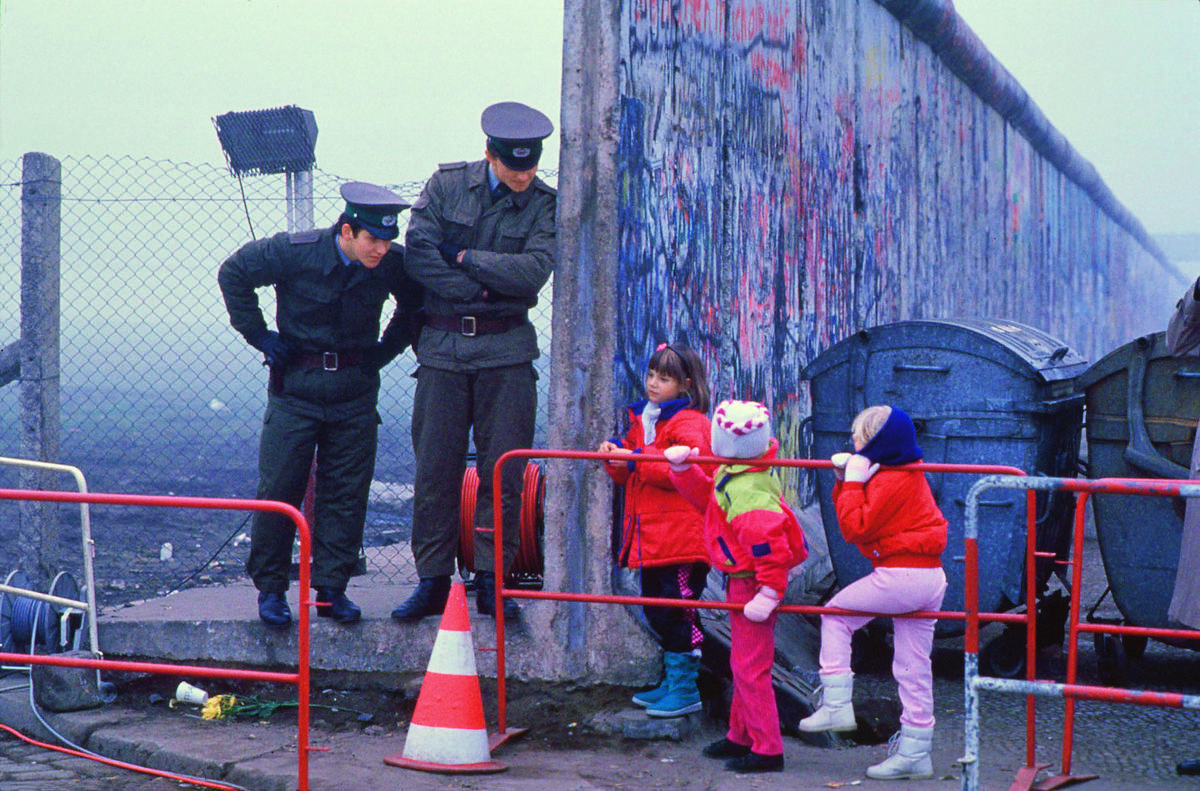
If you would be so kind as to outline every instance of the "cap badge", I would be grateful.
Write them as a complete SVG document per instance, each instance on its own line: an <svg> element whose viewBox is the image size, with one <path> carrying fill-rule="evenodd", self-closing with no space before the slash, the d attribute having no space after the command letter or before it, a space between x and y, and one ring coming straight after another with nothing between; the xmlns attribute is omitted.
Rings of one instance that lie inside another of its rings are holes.
<svg viewBox="0 0 1200 791"><path fill-rule="evenodd" d="M397 217L390 215L384 215L381 219L381 224L386 227L396 226L397 222Z"/></svg>
<svg viewBox="0 0 1200 791"><path fill-rule="evenodd" d="M533 150L527 147L517 147L512 149L512 156L519 158L526 158L530 156Z"/></svg>

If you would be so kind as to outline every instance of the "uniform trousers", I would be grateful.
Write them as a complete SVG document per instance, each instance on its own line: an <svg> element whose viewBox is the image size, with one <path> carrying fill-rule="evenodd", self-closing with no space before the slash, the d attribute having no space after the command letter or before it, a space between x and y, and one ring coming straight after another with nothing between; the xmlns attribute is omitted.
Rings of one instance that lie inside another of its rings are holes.
<svg viewBox="0 0 1200 791"><path fill-rule="evenodd" d="M730 662L733 684L727 739L741 745L748 745L755 754L773 756L782 754L783 750L778 710L771 678L775 649L774 631L778 615L777 610L761 623L749 621L740 609L729 612L731 639ZM727 602L743 605L755 596L758 586L753 577L728 577Z"/></svg>
<svg viewBox="0 0 1200 791"><path fill-rule="evenodd" d="M704 591L709 567L701 562L660 566L642 566L640 572L642 597L653 598L698 600ZM690 653L698 651L703 641L703 635L699 627L697 610L689 608L645 606L643 611L648 622L659 637L663 651L675 653Z"/></svg>
<svg viewBox="0 0 1200 791"><path fill-rule="evenodd" d="M281 501L301 508L315 452L317 457L312 548L311 585L344 590L357 562L361 547L370 485L374 471L379 419L376 408L379 375L356 366L334 372L289 370L283 381L283 393L270 393L260 438L258 499ZM292 553L296 530L292 520L278 513L256 512L253 523L251 548L246 567L259 591L286 591L289 585Z"/></svg>
<svg viewBox="0 0 1200 791"><path fill-rule="evenodd" d="M445 576L454 573L459 540L461 491L469 439L472 433L477 454L476 466L479 479L474 524L487 532L476 530L473 549L473 570L492 572L494 560L492 479L495 462L505 451L532 447L536 416L536 374L531 363L471 371L449 371L421 365L418 370L412 422L412 439L416 462L412 548L419 577ZM510 570L520 543L519 526L522 488L526 459L516 459L504 465L502 484L504 570Z"/></svg>
<svg viewBox="0 0 1200 791"><path fill-rule="evenodd" d="M878 567L866 576L845 587L827 602L827 606L877 613L902 613L939 610L947 587L943 568L896 568ZM934 726L931 654L936 621L931 619L895 618L893 622L894 646L893 675L898 683L902 708L901 723L912 727L923 728ZM853 632L872 620L874 616L826 615L821 620L820 673L827 675L851 673L851 646Z"/></svg>

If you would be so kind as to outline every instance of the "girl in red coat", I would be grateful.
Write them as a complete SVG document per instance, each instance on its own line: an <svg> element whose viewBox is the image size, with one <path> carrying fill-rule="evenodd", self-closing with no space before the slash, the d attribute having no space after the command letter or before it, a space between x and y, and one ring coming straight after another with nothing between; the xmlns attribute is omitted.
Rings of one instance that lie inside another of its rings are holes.
<svg viewBox="0 0 1200 791"><path fill-rule="evenodd" d="M708 570L701 515L678 494L668 478L669 470L667 463L611 461L605 468L616 483L625 487L624 522L620 563L639 570L643 597L698 600L703 591ZM647 397L629 406L630 427L625 437L601 442L598 452L639 454L661 458L663 449L682 443L709 452L709 390L702 362L695 351L679 345L660 344L648 363L645 381ZM700 661L701 634L695 609L646 606L643 614L659 637L664 652L665 678L657 688L633 696L633 703L644 708L651 717L675 717L700 710L701 702L696 682Z"/></svg>
<svg viewBox="0 0 1200 791"><path fill-rule="evenodd" d="M911 418L899 408L873 405L854 419L851 431L856 454L835 454L833 460L838 481L833 492L841 532L872 562L873 572L842 589L827 604L832 607L876 613L902 613L939 610L947 585L940 557L947 544L947 523L935 501L923 472L903 469L878 469L921 461L922 455ZM930 750L934 723L931 659L935 620L895 618L893 674L898 683L902 707L901 726L894 754L866 771L872 779L916 779L932 777ZM851 640L853 632L872 620L872 616L822 615L820 659L823 699L820 709L800 722L801 731L853 731L856 727L852 703Z"/></svg>

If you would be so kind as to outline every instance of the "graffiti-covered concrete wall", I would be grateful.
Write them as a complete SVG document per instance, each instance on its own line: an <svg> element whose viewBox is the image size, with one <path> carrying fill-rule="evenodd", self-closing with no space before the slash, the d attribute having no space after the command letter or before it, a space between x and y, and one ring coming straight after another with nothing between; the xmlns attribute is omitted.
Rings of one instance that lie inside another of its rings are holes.
<svg viewBox="0 0 1200 791"><path fill-rule="evenodd" d="M620 222L618 386L634 393L649 353L659 340L684 338L700 347L712 366L718 394L767 399L784 420L807 410L799 370L820 351L860 328L901 319L965 316L1010 318L1046 330L1091 359L1160 323L1182 287L1130 217L1101 193L1103 186L1044 120L1020 128L1007 116L1030 115L1029 98L1015 108L1010 97L1020 90L960 23L950 2L851 0L627 0L622 7L619 176Z"/></svg>
<svg viewBox="0 0 1200 791"><path fill-rule="evenodd" d="M801 369L821 351L861 328L911 318L1004 317L1045 330L1091 360L1139 334L1159 328L1186 283L1097 176L958 17L950 0L566 0L558 268L556 275L551 442L559 447L587 448L622 427L622 404L639 396L646 360L661 340L685 342L701 350L717 397L750 397L770 402L784 455L800 455L800 423L810 410ZM548 491L547 569L547 585L586 585L606 577L609 483L601 471L565 464ZM563 609L555 625L575 657L585 656L587 614Z"/></svg>

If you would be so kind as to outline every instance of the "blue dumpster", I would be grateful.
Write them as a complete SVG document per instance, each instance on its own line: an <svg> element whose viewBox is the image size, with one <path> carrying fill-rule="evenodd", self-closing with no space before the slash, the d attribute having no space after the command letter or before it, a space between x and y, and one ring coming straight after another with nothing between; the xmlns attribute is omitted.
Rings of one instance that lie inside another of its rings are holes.
<svg viewBox="0 0 1200 791"><path fill-rule="evenodd" d="M1060 341L1034 328L1005 319L908 320L874 327L844 339L815 358L802 372L811 383L812 458L821 458L846 449L853 416L870 404L898 405L913 418L926 462L1008 465L1032 475L1074 476L1077 468L1084 396L1075 389L1075 379L1087 369L1087 362ZM982 611L1004 611L1024 603L1026 517L1025 492L993 490L986 494L979 508L980 583L979 604ZM943 609L964 609L964 545L965 497L978 476L959 473L928 474L934 495L949 524L949 541L942 559L949 581ZM832 499L833 471L819 470L816 477L816 489L835 576L841 588L869 573L871 564L841 536ZM1039 494L1037 548L1064 560L1070 552L1072 506L1069 497ZM1038 567L1038 589L1042 591L1055 564L1048 557ZM962 634L961 622L939 621L937 636Z"/></svg>

